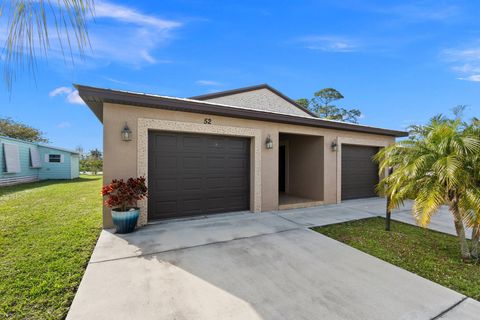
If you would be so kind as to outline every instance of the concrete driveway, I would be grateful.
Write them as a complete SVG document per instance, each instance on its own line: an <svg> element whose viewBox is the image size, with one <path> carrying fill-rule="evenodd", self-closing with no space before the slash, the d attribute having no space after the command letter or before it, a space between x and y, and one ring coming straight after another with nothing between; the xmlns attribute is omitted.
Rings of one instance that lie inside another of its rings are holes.
<svg viewBox="0 0 480 320"><path fill-rule="evenodd" d="M262 214L241 213L220 215L192 220L166 222L147 226L132 234L120 236L103 230L67 318L74 319L299 319L477 319L480 312L480 303L453 291L310 230L306 227L364 218L383 214L384 204L381 200L362 200L335 205Z"/></svg>

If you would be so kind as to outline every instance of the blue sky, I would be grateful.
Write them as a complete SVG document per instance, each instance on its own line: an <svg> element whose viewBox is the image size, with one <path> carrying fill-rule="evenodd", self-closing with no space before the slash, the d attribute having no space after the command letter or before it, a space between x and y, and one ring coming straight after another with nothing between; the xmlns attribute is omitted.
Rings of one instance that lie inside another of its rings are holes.
<svg viewBox="0 0 480 320"><path fill-rule="evenodd" d="M294 99L312 96L313 92L325 87L335 87L346 97L339 105L349 108L359 108L363 113L362 124L401 129L413 123L423 123L436 113L446 113L457 104L469 105L465 116L480 116L480 5L477 1L367 1L352 0L334 1L204 1L197 0L153 1L102 1L96 0L96 18L89 21L91 48L84 59L76 57L73 63L64 60L54 40L47 59L39 59L35 82L26 71L18 73L10 95L4 87L0 89L0 114L27 123L44 131L52 144L69 148L81 146L86 150L102 147L102 125L80 100L71 83L184 97L262 83L268 83Z"/></svg>

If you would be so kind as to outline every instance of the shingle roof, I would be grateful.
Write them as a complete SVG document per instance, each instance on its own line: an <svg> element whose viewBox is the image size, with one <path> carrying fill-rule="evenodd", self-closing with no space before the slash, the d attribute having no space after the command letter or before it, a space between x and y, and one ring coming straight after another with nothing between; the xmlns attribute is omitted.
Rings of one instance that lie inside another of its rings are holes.
<svg viewBox="0 0 480 320"><path fill-rule="evenodd" d="M206 100L211 99L228 96L241 93L262 89L266 89L272 92L283 99L287 101L299 109L308 114L312 116L317 118L317 115L309 110L300 105L295 101L276 89L267 84L261 84L257 85L245 87L229 90L217 92L201 95L193 96L188 99L201 100Z"/></svg>

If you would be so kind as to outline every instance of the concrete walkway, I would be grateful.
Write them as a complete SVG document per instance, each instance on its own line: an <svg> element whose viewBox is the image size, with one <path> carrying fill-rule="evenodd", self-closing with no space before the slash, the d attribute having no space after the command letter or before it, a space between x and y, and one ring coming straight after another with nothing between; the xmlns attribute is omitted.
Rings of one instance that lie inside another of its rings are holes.
<svg viewBox="0 0 480 320"><path fill-rule="evenodd" d="M480 303L474 300L310 230L308 227L335 223L380 215L384 210L383 199L351 201L336 205L259 214L243 213L219 215L198 219L167 222L149 225L129 235L117 235L103 230L69 312L67 319L299 319L441 319L477 319L480 312Z"/></svg>

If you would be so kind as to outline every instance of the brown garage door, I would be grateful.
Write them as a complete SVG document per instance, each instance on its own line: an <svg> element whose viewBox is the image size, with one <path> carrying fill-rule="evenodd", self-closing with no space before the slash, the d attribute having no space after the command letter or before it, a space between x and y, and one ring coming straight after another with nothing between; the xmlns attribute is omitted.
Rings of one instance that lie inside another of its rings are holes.
<svg viewBox="0 0 480 320"><path fill-rule="evenodd" d="M373 162L372 158L378 151L377 147L350 145L346 145L342 144L342 153L341 194L342 200L373 197L377 196L375 189L376 184L379 182L378 171L378 165Z"/></svg>
<svg viewBox="0 0 480 320"><path fill-rule="evenodd" d="M148 214L149 220L237 211L249 209L249 175L250 141L246 138L180 133L149 132L149 158L148 175L149 187Z"/></svg>

